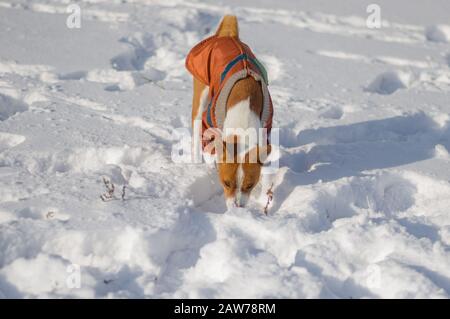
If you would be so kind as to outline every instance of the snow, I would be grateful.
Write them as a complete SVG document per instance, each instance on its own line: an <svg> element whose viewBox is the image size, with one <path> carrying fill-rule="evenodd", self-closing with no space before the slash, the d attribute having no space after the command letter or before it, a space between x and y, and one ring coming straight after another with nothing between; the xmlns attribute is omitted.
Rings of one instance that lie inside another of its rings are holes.
<svg viewBox="0 0 450 319"><path fill-rule="evenodd" d="M368 91L372 92L386 95L394 93L398 89L408 88L410 84L411 80L411 76L409 73L401 72L394 72L386 72L379 75L376 78L368 87Z"/></svg>
<svg viewBox="0 0 450 319"><path fill-rule="evenodd" d="M0 2L0 298L117 298L140 297L163 298L448 298L450 294L450 54L447 0L423 1L378 1L383 21L380 29L366 28L366 8L371 1L348 0L343 4L332 1L257 1L133 0L121 1L91 0L79 1L82 15L81 29L66 28L68 1L49 0ZM266 66L275 108L274 127L279 127L279 168L274 175L266 175L247 208L227 209L213 164L174 163L171 148L179 142L180 128L190 128L192 82L184 67L184 57L190 48L213 31L225 12L239 15L241 36ZM99 198L104 191L103 176L116 185L116 200L104 202ZM274 195L267 217L262 212L267 199L265 191L272 182ZM125 201L119 198L125 184Z"/></svg>
<svg viewBox="0 0 450 319"><path fill-rule="evenodd" d="M427 40L437 42L445 42L449 43L450 41L450 26L448 25L431 25L433 26L429 26L426 30L426 36Z"/></svg>

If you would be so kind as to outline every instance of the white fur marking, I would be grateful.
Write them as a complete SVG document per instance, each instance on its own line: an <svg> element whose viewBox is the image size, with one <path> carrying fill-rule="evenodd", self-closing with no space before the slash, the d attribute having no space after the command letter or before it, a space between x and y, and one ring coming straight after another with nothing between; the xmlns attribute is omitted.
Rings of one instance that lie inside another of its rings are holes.
<svg viewBox="0 0 450 319"><path fill-rule="evenodd" d="M242 186L244 177L244 173L242 165L243 164L239 164L237 171L237 175L236 179L237 183L236 182L237 188L237 189L240 193Z"/></svg>
<svg viewBox="0 0 450 319"><path fill-rule="evenodd" d="M228 209L231 209L235 207L235 199L233 198L227 198L226 201L226 205Z"/></svg>
<svg viewBox="0 0 450 319"><path fill-rule="evenodd" d="M257 129L261 128L261 122L259 116L251 110L250 105L250 98L239 102L230 108L228 110L224 122L223 129L236 129L238 128L243 129L253 128Z"/></svg>
<svg viewBox="0 0 450 319"><path fill-rule="evenodd" d="M245 145L241 144L238 154L242 156L258 144L259 130L262 126L259 116L250 109L250 98L248 98L239 102L230 108L227 112L224 124L223 131L225 141L230 136L239 136L244 140L248 139Z"/></svg>
<svg viewBox="0 0 450 319"><path fill-rule="evenodd" d="M236 204L241 207L241 206L245 205L245 197L244 199L245 194L242 193L242 188L244 177L244 173L243 169L242 164L239 164L236 174L236 192L235 196L236 200Z"/></svg>

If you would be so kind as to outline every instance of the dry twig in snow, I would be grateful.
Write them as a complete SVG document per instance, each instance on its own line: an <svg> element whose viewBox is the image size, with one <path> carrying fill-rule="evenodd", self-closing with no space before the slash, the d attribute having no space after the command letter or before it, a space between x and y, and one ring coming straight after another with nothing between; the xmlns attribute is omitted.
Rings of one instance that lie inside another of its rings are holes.
<svg viewBox="0 0 450 319"><path fill-rule="evenodd" d="M115 187L113 183L108 180L104 177L103 176L103 181L107 191L101 195L100 194L100 199L101 197L102 201L107 201L115 199L114 193L115 189Z"/></svg>
<svg viewBox="0 0 450 319"><path fill-rule="evenodd" d="M122 190L122 195L121 196L122 200L125 200L125 196L126 192L125 193L126 189L126 185L123 185Z"/></svg>
<svg viewBox="0 0 450 319"><path fill-rule="evenodd" d="M264 208L264 214L267 215L268 215L268 208L270 203L273 199L273 190L272 192L273 182L270 187L266 193L267 197L267 202L265 207Z"/></svg>

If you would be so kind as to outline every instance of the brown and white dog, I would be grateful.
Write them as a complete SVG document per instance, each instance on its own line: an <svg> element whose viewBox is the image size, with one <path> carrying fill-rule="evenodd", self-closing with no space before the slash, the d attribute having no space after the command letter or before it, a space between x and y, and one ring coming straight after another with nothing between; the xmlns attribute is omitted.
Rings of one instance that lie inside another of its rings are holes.
<svg viewBox="0 0 450 319"><path fill-rule="evenodd" d="M273 110L272 103L267 88L267 76L263 66L257 60L248 46L239 40L238 25L236 16L225 16L219 26L215 35L204 40L191 50L186 61L186 66L193 76L192 128L201 126L201 134L194 133L193 145L205 144L205 129L214 127L220 129L222 139L219 143L216 134L213 153L216 159L219 178L224 190L226 201L228 207L236 206L241 207L245 206L253 189L258 183L260 179L262 166L271 150L271 146L268 142L272 120ZM266 128L266 134L261 139L258 133L258 143L248 143L247 139L234 132L245 131L249 129L258 130ZM211 120L211 112L217 117ZM212 104L213 111L209 110Z"/></svg>

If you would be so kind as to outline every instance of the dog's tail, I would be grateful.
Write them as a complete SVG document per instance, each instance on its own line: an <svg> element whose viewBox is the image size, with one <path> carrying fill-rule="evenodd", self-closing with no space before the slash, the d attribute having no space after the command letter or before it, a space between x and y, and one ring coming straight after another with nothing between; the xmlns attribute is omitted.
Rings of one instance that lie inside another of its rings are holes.
<svg viewBox="0 0 450 319"><path fill-rule="evenodd" d="M219 37L223 37L227 36L234 37L239 37L238 23L237 18L236 16L229 15L225 15L222 20L215 34Z"/></svg>

